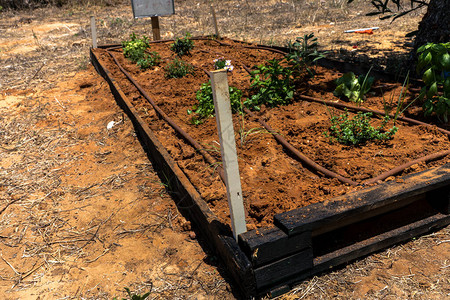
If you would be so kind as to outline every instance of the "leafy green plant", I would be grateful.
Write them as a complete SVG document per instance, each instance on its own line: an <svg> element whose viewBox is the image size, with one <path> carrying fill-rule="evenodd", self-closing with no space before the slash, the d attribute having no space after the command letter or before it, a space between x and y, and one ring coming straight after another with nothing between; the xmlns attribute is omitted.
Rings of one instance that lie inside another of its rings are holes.
<svg viewBox="0 0 450 300"><path fill-rule="evenodd" d="M196 97L199 103L193 107L192 110L188 110L188 114L196 113L196 115L191 120L192 123L197 125L202 123L204 119L210 116L213 116L215 112L211 83L210 81L207 83L203 83L200 88L196 93ZM234 87L229 86L229 92L232 112L241 112L242 110L241 97L242 99L242 91Z"/></svg>
<svg viewBox="0 0 450 300"><path fill-rule="evenodd" d="M426 100L423 105L425 116L429 116L434 112L440 121L448 122L450 114L450 42L438 44L429 43L418 48L417 52L418 56L417 72L423 71L423 75L422 78L425 84L420 93L420 99L424 99L426 95Z"/></svg>
<svg viewBox="0 0 450 300"><path fill-rule="evenodd" d="M251 109L259 110L261 105L263 104L270 107L274 107L280 105L285 105L291 103L294 95L293 72L291 68L281 66L279 60L273 59L275 60L269 60L266 65L261 65L257 66L257 70L252 71L250 75L251 84L250 88L257 92L244 102L244 105Z"/></svg>
<svg viewBox="0 0 450 300"><path fill-rule="evenodd" d="M192 39L189 38L191 37L190 33L186 33L185 37L183 38L177 38L175 42L174 43L170 45L170 49L174 52L180 57L184 56L185 55L190 55L190 51L194 48L194 43Z"/></svg>
<svg viewBox="0 0 450 300"><path fill-rule="evenodd" d="M308 75L312 77L315 75L315 71L311 69L312 65L319 60L325 57L326 52L319 52L317 39L314 35L314 33L309 33L311 34L306 34L302 37L297 37L293 44L290 40L288 43L289 52L286 56L287 61L292 68L295 76L301 75L306 71Z"/></svg>
<svg viewBox="0 0 450 300"><path fill-rule="evenodd" d="M357 77L353 72L346 73L335 81L337 86L333 93L335 96L340 97L345 96L349 100L356 103L361 103L365 100L365 95L369 92L374 81L374 78L369 76L370 70L365 76L361 76Z"/></svg>
<svg viewBox="0 0 450 300"><path fill-rule="evenodd" d="M130 59L131 61L136 62L144 58L145 50L150 47L149 46L148 38L145 36L141 37L143 38L138 38L135 33L131 33L133 34L130 34L130 40L123 41L122 44L124 56Z"/></svg>
<svg viewBox="0 0 450 300"><path fill-rule="evenodd" d="M149 53L145 53L143 58L142 58L137 61L137 65L143 70L145 70L153 66L156 66L160 64L161 62L161 58L159 54L157 52L153 51Z"/></svg>
<svg viewBox="0 0 450 300"><path fill-rule="evenodd" d="M336 141L342 144L349 145L357 145L373 140L378 140L382 141L392 139L398 129L395 125L389 130L385 131L384 129L390 119L388 115L385 116L380 127L375 128L370 124L372 113L366 113L358 112L353 118L349 118L349 114L347 110L339 116L332 116L331 121L331 127L329 128L329 132L324 132L325 136L329 137L331 141Z"/></svg>
<svg viewBox="0 0 450 300"><path fill-rule="evenodd" d="M188 63L180 59L175 58L172 62L168 63L164 69L165 71L165 77L168 78L181 78L187 75L188 74L193 74L194 71L194 67Z"/></svg>

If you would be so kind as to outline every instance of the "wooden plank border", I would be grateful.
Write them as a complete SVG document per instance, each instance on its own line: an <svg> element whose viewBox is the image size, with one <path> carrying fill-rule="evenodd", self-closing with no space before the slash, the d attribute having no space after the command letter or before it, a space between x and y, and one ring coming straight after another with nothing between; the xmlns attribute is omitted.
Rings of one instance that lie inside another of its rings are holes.
<svg viewBox="0 0 450 300"><path fill-rule="evenodd" d="M317 235L378 215L403 207L418 200L421 197L426 197L427 193L437 190L443 189L447 192L450 185L450 163L440 167L405 176L400 179L383 183L375 186L341 196L335 198L327 202L322 202L311 205L279 214L274 217L276 225L283 230L289 235L294 235L306 231L312 231L313 235Z"/></svg>

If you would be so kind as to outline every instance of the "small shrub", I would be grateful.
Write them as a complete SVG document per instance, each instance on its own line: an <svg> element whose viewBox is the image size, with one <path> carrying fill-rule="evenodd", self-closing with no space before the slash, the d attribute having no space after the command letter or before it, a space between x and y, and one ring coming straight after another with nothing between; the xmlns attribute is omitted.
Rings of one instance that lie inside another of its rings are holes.
<svg viewBox="0 0 450 300"><path fill-rule="evenodd" d="M209 117L214 115L215 111L213 97L211 82L210 81L207 83L203 83L200 88L196 93L196 97L199 103L193 107L192 110L188 110L188 114L194 113L197 115L190 120L194 124L201 124L205 118ZM242 95L242 91L236 88L230 86L229 89L230 99L232 111L233 113L242 111L242 106L241 101Z"/></svg>
<svg viewBox="0 0 450 300"><path fill-rule="evenodd" d="M350 72L346 73L335 81L337 86L333 93L335 96L340 97L344 96L349 100L356 103L361 103L365 100L365 95L369 92L374 81L374 78L368 76L369 72L364 76L356 77L354 73Z"/></svg>
<svg viewBox="0 0 450 300"><path fill-rule="evenodd" d="M145 70L151 67L159 65L161 61L161 57L160 56L157 52L153 51L149 53L145 53L143 58L142 58L137 61L137 65L143 70Z"/></svg>
<svg viewBox="0 0 450 300"><path fill-rule="evenodd" d="M418 48L417 53L419 54L418 58L417 71L420 72L424 70L422 78L425 84L420 93L420 99L424 99L426 95L426 100L423 105L425 117L435 113L440 121L448 122L450 114L450 42L438 44L429 43Z"/></svg>
<svg viewBox="0 0 450 300"><path fill-rule="evenodd" d="M145 50L150 47L149 46L148 38L145 36L141 37L143 38L139 38L134 34L136 33L132 33L130 36L130 40L129 40L122 42L124 56L130 59L131 61L136 62L144 58Z"/></svg>
<svg viewBox="0 0 450 300"><path fill-rule="evenodd" d="M194 48L194 42L189 38L191 37L190 33L186 33L185 37L183 38L177 38L175 42L174 43L170 45L170 49L174 52L180 57L184 56L185 55L190 55L190 51Z"/></svg>
<svg viewBox="0 0 450 300"><path fill-rule="evenodd" d="M269 61L264 65L257 66L257 70L251 72L250 76L251 78L251 89L256 90L256 94L253 95L244 102L244 105L251 109L259 110L261 105L263 104L270 107L275 107L279 105L286 105L292 102L294 94L294 87L292 75L293 73L292 69L288 67L284 67L280 65L280 61L275 59Z"/></svg>
<svg viewBox="0 0 450 300"><path fill-rule="evenodd" d="M304 37L297 37L295 42L291 43L289 40L288 44L289 52L286 56L287 61L292 68L295 76L299 76L306 72L311 78L315 75L315 71L310 67L314 64L319 60L325 57L327 52L319 52L317 39L312 32L311 34L305 34Z"/></svg>
<svg viewBox="0 0 450 300"><path fill-rule="evenodd" d="M175 58L173 61L168 64L165 68L165 77L168 78L181 78L187 75L188 74L192 74L194 71L194 67L186 62Z"/></svg>
<svg viewBox="0 0 450 300"><path fill-rule="evenodd" d="M384 118L382 123L379 127L375 128L370 124L372 113L366 113L358 112L351 120L349 117L348 111L338 117L334 115L331 119L331 126L328 132L324 132L325 136L329 137L331 141L336 141L342 144L349 145L357 145L373 140L377 140L382 141L392 139L398 129L395 125L390 130L386 131L384 129L390 119L390 117L386 115Z"/></svg>

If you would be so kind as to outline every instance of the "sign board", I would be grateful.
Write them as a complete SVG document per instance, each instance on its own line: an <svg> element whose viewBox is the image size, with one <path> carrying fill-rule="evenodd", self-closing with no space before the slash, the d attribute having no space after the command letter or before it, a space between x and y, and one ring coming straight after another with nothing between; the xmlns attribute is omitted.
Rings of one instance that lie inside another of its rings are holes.
<svg viewBox="0 0 450 300"><path fill-rule="evenodd" d="M171 15L175 13L174 8L174 0L131 0L132 4L134 18L152 17L161 16Z"/></svg>

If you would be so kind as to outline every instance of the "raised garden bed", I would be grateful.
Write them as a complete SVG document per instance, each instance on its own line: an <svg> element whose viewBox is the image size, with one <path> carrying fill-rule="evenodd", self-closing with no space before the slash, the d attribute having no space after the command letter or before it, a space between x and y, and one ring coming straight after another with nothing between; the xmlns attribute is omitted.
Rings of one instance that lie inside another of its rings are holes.
<svg viewBox="0 0 450 300"><path fill-rule="evenodd" d="M179 208L188 213L222 258L244 294L248 296L269 293L273 295L285 291L292 284L319 272L428 231L449 224L450 156L447 152L450 144L447 132L438 126L412 123L407 119L398 119L396 124L399 129L392 140L381 142L371 142L359 147L347 146L333 142L323 134L330 126L331 115L343 114L342 108L334 108L334 103L349 104L333 96L334 82L341 74L343 64L334 64L335 68L317 67L315 79L298 82L293 102L289 105L272 108L264 107L251 114L235 114L234 121L243 193L249 232L239 235L239 244L231 236L225 188L220 176L220 154L214 117L205 119L198 125L192 125L192 116L186 112L197 104L196 91L209 79L205 71L213 70L213 60L220 57L230 59L235 69L229 75L230 85L242 90L245 98L251 96L249 76L246 70L274 58L283 58L282 54L231 40L196 39L191 55L182 58L196 67L194 73L178 79L166 79L163 67L175 56L170 49L170 41L151 43L151 51L157 51L163 60L160 66L144 71L123 56L121 48L109 46L91 50L91 60L98 71L108 81L117 100L131 118L154 164L178 201ZM363 104L364 108L383 112L383 97L400 94L401 84L379 80L375 82L376 88ZM404 114L408 117L422 119L420 106L412 105ZM201 148L196 150L188 140L173 129L178 127L190 136ZM379 180L378 176L407 163L406 168ZM313 164L296 160L296 151L310 159ZM144 98L143 93L158 106L164 117ZM327 169L330 174L315 170L314 163ZM279 145L280 138L288 142L291 148ZM260 119L270 126L270 131L259 123ZM170 118L176 126L167 124L165 117ZM375 118L374 123L378 125L382 121ZM414 97L412 91L406 97Z"/></svg>

